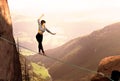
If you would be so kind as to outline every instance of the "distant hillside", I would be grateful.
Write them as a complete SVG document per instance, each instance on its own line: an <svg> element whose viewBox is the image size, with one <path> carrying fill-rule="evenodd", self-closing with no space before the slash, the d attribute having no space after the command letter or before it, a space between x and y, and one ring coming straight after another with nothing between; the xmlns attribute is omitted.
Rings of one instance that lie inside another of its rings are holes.
<svg viewBox="0 0 120 81"><path fill-rule="evenodd" d="M117 23L107 26L100 30L96 31L95 31L89 35L84 37L77 38L72 40L60 47L53 49L47 51L47 54L50 56L61 59L63 61L73 63L80 66L91 69L92 70L97 70L97 67L100 60L105 57L113 55L119 55L120 53L120 23ZM73 81L89 81L86 79L89 79L91 74L86 71L78 71L78 69L75 69L71 67L69 67L65 65L54 61L46 58L36 55L28 58L35 61L36 62L40 61L40 60L44 63L50 68L49 70L52 77L54 81Z"/></svg>

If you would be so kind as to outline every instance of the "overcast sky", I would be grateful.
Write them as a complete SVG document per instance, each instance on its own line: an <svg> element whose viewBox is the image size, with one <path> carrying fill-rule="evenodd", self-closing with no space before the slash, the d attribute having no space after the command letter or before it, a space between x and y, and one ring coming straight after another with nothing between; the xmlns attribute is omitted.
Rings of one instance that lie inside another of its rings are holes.
<svg viewBox="0 0 120 81"><path fill-rule="evenodd" d="M11 14L12 16L13 23L15 36L16 36L21 39L22 42L27 41L32 43L34 40L34 42L36 41L34 35L36 34L37 30L37 23L36 21L39 16L43 13L46 15L42 18L48 22L46 24L48 28L52 31L57 33L56 36L52 36L49 34L45 33L44 41L43 43L46 49L54 48L74 38L86 35L90 33L95 30L100 29L109 24L115 23L120 21L120 0L8 0L9 5ZM24 25L21 25L26 27L27 28L20 29L21 23ZM30 30L33 32L28 32L26 31ZM28 34L33 34L33 38L31 35ZM26 24L27 22L27 26ZM28 25L29 23L29 27Z"/></svg>

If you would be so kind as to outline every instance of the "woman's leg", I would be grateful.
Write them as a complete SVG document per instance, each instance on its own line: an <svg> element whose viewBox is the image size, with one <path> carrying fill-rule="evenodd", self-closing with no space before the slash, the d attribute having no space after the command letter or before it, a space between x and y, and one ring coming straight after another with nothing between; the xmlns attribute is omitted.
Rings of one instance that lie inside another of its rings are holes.
<svg viewBox="0 0 120 81"><path fill-rule="evenodd" d="M41 50L40 46L40 42L38 45L39 54Z"/></svg>
<svg viewBox="0 0 120 81"><path fill-rule="evenodd" d="M43 46L42 47L42 42L40 42L39 45L39 50L43 51L41 52L44 53Z"/></svg>
<svg viewBox="0 0 120 81"><path fill-rule="evenodd" d="M43 35L41 35L40 46L41 49L43 54L44 54L44 51L42 43L43 39Z"/></svg>
<svg viewBox="0 0 120 81"><path fill-rule="evenodd" d="M38 42L38 48L39 54L41 49L40 42L40 37L39 32L36 36L36 38Z"/></svg>
<svg viewBox="0 0 120 81"><path fill-rule="evenodd" d="M41 50L44 55L44 51L42 43L43 37L43 35L38 33L36 36L36 38L39 44L38 43L39 54L40 52Z"/></svg>

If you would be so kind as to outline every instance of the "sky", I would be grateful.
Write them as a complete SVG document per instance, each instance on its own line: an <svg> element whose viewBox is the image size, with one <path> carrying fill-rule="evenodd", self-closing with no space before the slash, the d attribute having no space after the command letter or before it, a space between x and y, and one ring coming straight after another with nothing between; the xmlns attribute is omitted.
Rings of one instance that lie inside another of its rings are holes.
<svg viewBox="0 0 120 81"><path fill-rule="evenodd" d="M31 46L31 48L33 48L37 47L37 43L35 37L35 36L37 32L37 20L40 15L42 14L46 15L42 18L47 21L46 25L48 29L52 30L51 31L56 33L55 37L47 33L44 34L44 38L43 43L45 49L49 49L57 47L63 44L72 39L83 36L87 35L94 31L102 28L107 25L118 22L120 21L120 0L8 0L8 2L12 18L14 33L15 38L17 38L20 40L21 44L28 45L32 45L34 44L36 46Z"/></svg>

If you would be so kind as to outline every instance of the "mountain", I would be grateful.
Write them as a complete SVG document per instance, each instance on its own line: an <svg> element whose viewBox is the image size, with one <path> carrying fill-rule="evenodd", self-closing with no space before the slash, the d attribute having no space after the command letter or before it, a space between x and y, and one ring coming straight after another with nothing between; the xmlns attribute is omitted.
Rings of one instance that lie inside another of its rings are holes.
<svg viewBox="0 0 120 81"><path fill-rule="evenodd" d="M92 71L97 71L97 67L99 63L100 60L108 56L115 55L119 55L120 53L120 22L113 24L107 26L100 30L92 32L91 34L86 36L77 38L70 41L62 46L61 46L57 48L46 51L47 52L46 54L52 57L54 57L66 62L72 63L83 67L91 70ZM49 71L53 79L53 81L86 81L90 80L90 78L92 74L89 72L84 70L80 70L66 65L53 60L42 57L39 55L29 56L28 58L36 62L41 61L46 64L48 68L49 66Z"/></svg>
<svg viewBox="0 0 120 81"><path fill-rule="evenodd" d="M0 39L0 81L22 81L21 68L21 67L19 59L19 55L17 51L16 46L11 44L11 43L3 39L1 39L2 38L4 38L14 43L15 43L13 36L12 25L11 18L8 5L7 0L0 0L0 37L1 37Z"/></svg>
<svg viewBox="0 0 120 81"><path fill-rule="evenodd" d="M112 80L109 80L111 76L112 71L120 71L120 55L116 56L112 56L106 57L100 61L98 68L98 72L102 72L105 76L104 77L97 74L96 74L92 77L91 81L110 81ZM120 78L120 75L119 76ZM107 77L106 78L106 76L107 76ZM103 80L101 80L101 79L102 79Z"/></svg>

